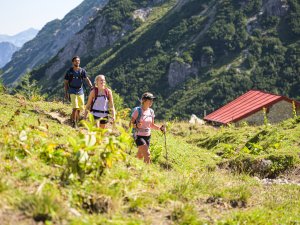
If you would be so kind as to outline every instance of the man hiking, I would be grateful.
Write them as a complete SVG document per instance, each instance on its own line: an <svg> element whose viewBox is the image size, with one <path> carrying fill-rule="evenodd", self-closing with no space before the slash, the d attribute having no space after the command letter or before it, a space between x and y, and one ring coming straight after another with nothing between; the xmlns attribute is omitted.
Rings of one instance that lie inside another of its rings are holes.
<svg viewBox="0 0 300 225"><path fill-rule="evenodd" d="M160 126L154 123L154 119L155 115L153 109L150 108L152 105L155 98L152 93L147 92L142 95L141 101L141 105L140 107L136 107L131 116L131 121L130 119L129 127L133 127L135 130L134 139L135 137L135 142L138 148L138 151L136 157L140 159L144 158L144 162L146 163L150 163L150 153L149 149L151 134L151 129L160 130L164 133L165 131L166 133L166 128L164 125Z"/></svg>
<svg viewBox="0 0 300 225"><path fill-rule="evenodd" d="M83 89L84 81L88 84L91 89L93 88L92 84L90 80L87 76L87 74L85 70L79 66L80 64L80 60L79 56L76 56L72 58L72 62L73 66L66 72L64 83L65 94L65 98L69 100L70 97L72 108L72 113L71 118L72 126L77 129L77 124L79 120L80 116L80 110L84 110L84 93Z"/></svg>

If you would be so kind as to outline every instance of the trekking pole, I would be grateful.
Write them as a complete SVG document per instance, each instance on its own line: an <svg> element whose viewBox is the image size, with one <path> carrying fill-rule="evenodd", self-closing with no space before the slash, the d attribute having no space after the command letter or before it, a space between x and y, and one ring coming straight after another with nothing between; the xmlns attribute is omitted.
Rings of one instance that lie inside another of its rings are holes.
<svg viewBox="0 0 300 225"><path fill-rule="evenodd" d="M63 91L62 93L63 101L62 101L64 105L65 103L65 85L63 85Z"/></svg>
<svg viewBox="0 0 300 225"><path fill-rule="evenodd" d="M167 169L169 169L168 153L167 144L166 131L162 132L164 133L164 138L165 146L166 156L165 157L167 161ZM166 128L166 124L164 123L165 128Z"/></svg>

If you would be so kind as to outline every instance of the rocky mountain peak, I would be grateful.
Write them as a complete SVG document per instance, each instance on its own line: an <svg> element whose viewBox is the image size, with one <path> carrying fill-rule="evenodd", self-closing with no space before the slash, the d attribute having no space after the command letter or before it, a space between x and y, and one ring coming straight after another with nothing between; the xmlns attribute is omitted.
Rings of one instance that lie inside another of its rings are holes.
<svg viewBox="0 0 300 225"><path fill-rule="evenodd" d="M56 19L46 24L33 40L27 43L18 51L13 55L12 59L3 69L4 73L0 76L5 84L13 84L25 73L36 67L41 65L47 62L58 53L58 51L64 47L76 33L80 31L89 22L90 18L94 17L97 13L99 9L104 7L108 0L84 0L81 4L71 11L61 20Z"/></svg>

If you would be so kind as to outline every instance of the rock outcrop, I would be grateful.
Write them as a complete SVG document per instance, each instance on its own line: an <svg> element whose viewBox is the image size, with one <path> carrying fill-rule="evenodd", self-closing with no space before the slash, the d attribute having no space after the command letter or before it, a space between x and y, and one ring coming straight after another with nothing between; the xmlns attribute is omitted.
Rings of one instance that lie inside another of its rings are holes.
<svg viewBox="0 0 300 225"><path fill-rule="evenodd" d="M133 19L139 19L143 21L145 21L149 15L152 9L150 8L142 8L144 9L139 9L134 11L133 15Z"/></svg>
<svg viewBox="0 0 300 225"><path fill-rule="evenodd" d="M55 63L51 63L47 68L44 75L44 79L50 80L54 74L63 69L68 65L70 65L70 59L75 55L83 56L88 57L93 57L98 55L104 47L112 45L115 41L119 39L123 32L127 31L105 34L105 27L106 23L105 18L100 16L96 18L93 22L93 26L90 26L75 35L56 56Z"/></svg>
<svg viewBox="0 0 300 225"><path fill-rule="evenodd" d="M288 11L289 6L287 0L265 0L263 6L263 12L267 13L268 16L276 16L281 17L286 15Z"/></svg>
<svg viewBox="0 0 300 225"><path fill-rule="evenodd" d="M194 114L192 114L189 121L190 124L200 125L204 125L205 123L205 121L199 118Z"/></svg>
<svg viewBox="0 0 300 225"><path fill-rule="evenodd" d="M171 88L175 87L176 86L180 83L185 81L189 76L193 75L197 75L198 71L198 69L197 68L192 66L189 64L181 62L176 61L171 63L169 68L168 75L168 83Z"/></svg>

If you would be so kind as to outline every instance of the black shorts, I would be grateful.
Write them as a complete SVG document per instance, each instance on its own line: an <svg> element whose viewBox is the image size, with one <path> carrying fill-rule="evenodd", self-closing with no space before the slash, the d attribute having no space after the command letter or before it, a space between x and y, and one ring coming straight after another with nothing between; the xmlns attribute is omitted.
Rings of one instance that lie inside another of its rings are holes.
<svg viewBox="0 0 300 225"><path fill-rule="evenodd" d="M138 135L135 140L136 145L139 146L144 145L146 144L149 148L151 136L140 136Z"/></svg>
<svg viewBox="0 0 300 225"><path fill-rule="evenodd" d="M108 116L104 117L98 117L94 115L92 116L94 116L94 120L100 120L100 124L107 124L108 122Z"/></svg>

